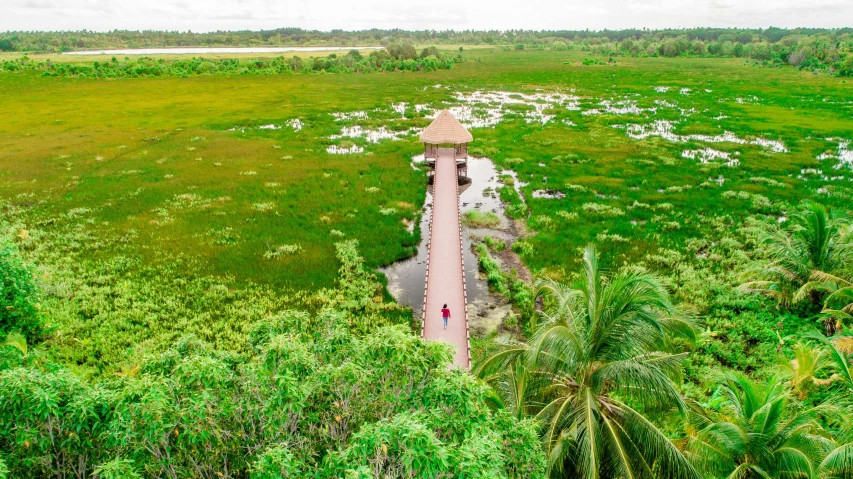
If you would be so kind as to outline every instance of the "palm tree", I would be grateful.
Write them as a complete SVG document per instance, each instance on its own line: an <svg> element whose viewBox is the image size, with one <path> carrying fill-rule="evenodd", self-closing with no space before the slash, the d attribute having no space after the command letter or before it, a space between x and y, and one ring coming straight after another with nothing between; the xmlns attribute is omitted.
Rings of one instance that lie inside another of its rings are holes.
<svg viewBox="0 0 853 479"><path fill-rule="evenodd" d="M534 396L544 386L541 375L536 374L530 370L523 357L516 355L515 360L507 365L505 369L496 371L487 377L481 377L493 387L494 396L490 398L495 405L510 412L516 419L521 419L535 413L532 406L529 402L530 397Z"/></svg>
<svg viewBox="0 0 853 479"><path fill-rule="evenodd" d="M746 290L760 292L774 298L787 305L809 296L813 303L820 301L820 296L816 290L810 287L810 280L815 271L835 274L848 267L853 257L853 236L850 229L850 219L845 213L829 211L821 205L813 202L805 202L801 210L791 217L786 228L778 227L764 236L762 242L765 248L769 263L756 265L744 274L745 283L741 287Z"/></svg>
<svg viewBox="0 0 853 479"><path fill-rule="evenodd" d="M828 366L834 372L827 382L840 385L836 395L832 399L832 403L838 406L838 418L840 425L839 437L834 449L828 453L821 463L819 469L819 478L824 479L848 479L853 477L853 412L853 366L845 348L851 343L852 336L843 336L830 340L816 331L806 334L806 338L814 340L821 346Z"/></svg>
<svg viewBox="0 0 853 479"><path fill-rule="evenodd" d="M690 455L698 466L707 472L709 478L746 479L808 479L817 477L823 460L837 446L817 422L818 417L827 410L820 406L792 414L788 409L787 396L783 383L774 377L765 385L756 385L744 376L739 375L726 378L719 388L724 398L723 409L720 414L703 419L706 425L690 440L689 447Z"/></svg>
<svg viewBox="0 0 853 479"><path fill-rule="evenodd" d="M839 401L842 407L841 423L843 427L841 431L842 444L828 454L821 464L822 479L848 479L853 477L853 412L853 365L849 356L841 345L850 345L851 336L843 336L831 341L817 333L813 333L809 336L825 346L833 363L834 374L832 379L840 381L842 390L839 395Z"/></svg>
<svg viewBox="0 0 853 479"><path fill-rule="evenodd" d="M839 325L845 321L853 320L853 282L836 275L816 270L812 275L809 283L801 288L800 296L806 291L817 291L826 295L822 312L825 317L824 324L827 336L832 336L839 329Z"/></svg>
<svg viewBox="0 0 853 479"><path fill-rule="evenodd" d="M832 341L815 331L806 334L806 337L815 341L823 347L831 364L834 373L831 379L833 382L840 381L846 390L845 399L853 401L853 366L847 353L843 351L840 345L848 342L851 336L841 336Z"/></svg>
<svg viewBox="0 0 853 479"><path fill-rule="evenodd" d="M814 386L824 386L831 383L832 379L822 377L822 373L830 368L830 361L827 352L822 349L809 347L808 345L798 344L793 347L794 355L794 359L790 361L785 360L781 364L784 370L790 375L790 379L789 383L793 390L801 400L806 398Z"/></svg>
<svg viewBox="0 0 853 479"><path fill-rule="evenodd" d="M673 409L684 410L684 403L673 381L684 355L670 352L670 338L675 334L695 338L694 323L669 301L667 292L655 276L636 270L625 271L607 279L602 275L594 247L588 245L583 256L584 264L579 281L570 287L550 280L537 283L537 297L543 297L546 307L530 344L514 343L488 358L475 371L500 390L522 391L500 385L514 382L507 379L517 377L522 363L526 375L536 379L525 383L524 395L506 395L516 411L530 412L543 423L543 437L553 475L588 479L609 478L641 479L646 478L699 478L697 471L660 429L640 411Z"/></svg>
<svg viewBox="0 0 853 479"><path fill-rule="evenodd" d="M853 441L838 447L830 452L820 464L820 479L848 479L853 477Z"/></svg>

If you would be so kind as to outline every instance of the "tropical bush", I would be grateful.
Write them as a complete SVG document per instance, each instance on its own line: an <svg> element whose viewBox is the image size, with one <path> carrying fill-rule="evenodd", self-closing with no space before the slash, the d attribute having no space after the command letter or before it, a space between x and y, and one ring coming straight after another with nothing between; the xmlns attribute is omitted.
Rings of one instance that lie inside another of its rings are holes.
<svg viewBox="0 0 853 479"><path fill-rule="evenodd" d="M169 60L145 57L104 62L84 63L55 62L51 61L36 62L25 56L18 59L0 61L0 72L36 71L45 76L91 78L130 78L160 76L185 77L198 75L275 74L323 72L334 73L366 73L380 71L429 71L452 68L457 59L430 51L428 56L397 57L385 51L373 51L368 57L362 57L356 49L340 57L334 54L324 57L312 57L305 60L295 56L289 59L283 56L267 59L214 59L198 58Z"/></svg>
<svg viewBox="0 0 853 479"><path fill-rule="evenodd" d="M382 327L363 339L351 334L346 314L328 310L316 315L291 311L254 325L249 333L250 357L215 350L193 336L182 337L173 347L126 370L116 378L91 385L63 368L33 360L24 365L0 371L0 444L13 477L84 477L95 473L105 477L257 477L341 477L347 474L364 474L368 477L427 477L470 470L466 477L543 477L544 458L531 420L519 421L487 407L488 389L462 371L449 369L452 354L445 344L422 341L402 327Z"/></svg>
<svg viewBox="0 0 853 479"><path fill-rule="evenodd" d="M43 325L39 310L38 293L35 277L35 271L28 265L24 261L15 245L8 241L0 239L0 338L10 331L18 331L27 336L37 336L43 331Z"/></svg>

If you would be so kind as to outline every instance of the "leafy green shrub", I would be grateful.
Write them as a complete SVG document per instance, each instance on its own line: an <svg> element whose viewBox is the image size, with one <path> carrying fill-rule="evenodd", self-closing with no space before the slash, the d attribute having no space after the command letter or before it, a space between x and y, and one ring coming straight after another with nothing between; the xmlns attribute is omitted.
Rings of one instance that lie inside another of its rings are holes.
<svg viewBox="0 0 853 479"><path fill-rule="evenodd" d="M483 212L476 210L465 212L463 219L464 224L473 228L497 228L500 224L500 219L494 212Z"/></svg>
<svg viewBox="0 0 853 479"><path fill-rule="evenodd" d="M526 204L522 203L518 203L510 205L505 208L505 212L508 217L515 219L520 219L525 218L528 214L528 209Z"/></svg>
<svg viewBox="0 0 853 479"><path fill-rule="evenodd" d="M514 305L520 309L523 319L529 318L533 313L533 292L531 286L519 279L515 270L508 272L504 272L499 264L490 254L485 243L480 243L476 247L480 269L485 273L490 287L494 291L500 294L509 300Z"/></svg>
<svg viewBox="0 0 853 479"><path fill-rule="evenodd" d="M235 477L297 477L338 478L365 465L405 467L408 471L430 470L437 476L488 463L497 478L544 477L544 457L532 422L511 420L487 407L488 388L464 372L448 369L452 356L448 345L425 341L400 326L378 328L365 338L351 334L347 314L328 310L316 315L292 311L252 326L249 332L251 356L219 351L193 336L182 338L166 351L149 357L138 367L99 384L83 381L62 368L19 367L0 372L0 446L14 478L91 476L97 470L101 477L215 477L226 469ZM475 438L485 437L492 443L487 449Z"/></svg>
<svg viewBox="0 0 853 479"><path fill-rule="evenodd" d="M838 75L844 77L853 77L853 54L848 54L847 58L843 62L839 62L837 69Z"/></svg>
<svg viewBox="0 0 853 479"><path fill-rule="evenodd" d="M586 203L582 205L583 211L589 213L602 216L614 217L617 216L624 216L624 211L617 207L595 203Z"/></svg>
<svg viewBox="0 0 853 479"><path fill-rule="evenodd" d="M496 252L500 252L504 250L506 246L506 242L500 239L497 239L490 236L486 236L483 241L489 248Z"/></svg>
<svg viewBox="0 0 853 479"><path fill-rule="evenodd" d="M519 240L514 242L512 246L512 250L521 256L530 256L533 252L533 245L528 242Z"/></svg>
<svg viewBox="0 0 853 479"><path fill-rule="evenodd" d="M502 273L500 266L490 255L487 248L484 244L478 244L477 248L479 264L482 271L486 273L488 284L497 292L505 296L509 294L509 288L506 279Z"/></svg>
<svg viewBox="0 0 853 479"><path fill-rule="evenodd" d="M266 59L239 59L231 58L215 59L195 58L170 60L158 59L146 56L122 61L96 62L89 64L46 61L36 62L26 57L17 59L0 61L0 73L27 71L41 72L41 76L56 77L104 78L130 78L167 76L176 77L186 77L200 75L261 74L281 74L323 72L336 73L364 73L380 71L428 71L451 68L461 57L434 55L418 58L410 44L411 54L395 57L384 51L374 51L367 57L350 53L342 57L332 54L327 57L312 57L306 60L295 57L288 59L282 56Z"/></svg>
<svg viewBox="0 0 853 479"><path fill-rule="evenodd" d="M288 256L296 255L302 251L301 245L295 244L286 244L277 247L277 248L268 250L264 255L264 259L276 259Z"/></svg>
<svg viewBox="0 0 853 479"><path fill-rule="evenodd" d="M40 335L43 329L42 319L38 309L38 291L34 276L34 272L24 261L15 245L7 241L0 240L0 336L12 330L20 331L25 335L29 337Z"/></svg>
<svg viewBox="0 0 853 479"><path fill-rule="evenodd" d="M364 265L364 260L358 253L358 241L354 239L336 243L336 255L341 264L334 289L324 289L317 294L319 301L326 307L339 311L346 312L350 322L350 327L355 331L367 333L382 325L402 324L411 318L411 311L394 302L386 301L382 284L378 280L375 273Z"/></svg>
<svg viewBox="0 0 853 479"><path fill-rule="evenodd" d="M126 459L116 458L100 465L95 470L93 474L99 479L141 479L142 477L136 470L134 467L133 461Z"/></svg>
<svg viewBox="0 0 853 479"><path fill-rule="evenodd" d="M276 444L266 448L253 463L251 474L252 479L269 479L292 478L303 477L299 467L299 463L285 444Z"/></svg>
<svg viewBox="0 0 853 479"><path fill-rule="evenodd" d="M477 157L492 157L498 153L499 153L499 149L495 146L483 145L476 145L469 148L470 156Z"/></svg>
<svg viewBox="0 0 853 479"><path fill-rule="evenodd" d="M343 454L343 462L349 468L353 466L369 465L371 470L379 472L379 476L391 475L434 477L451 468L447 449L418 415L408 414L401 414L389 420L369 425L354 435L350 446Z"/></svg>

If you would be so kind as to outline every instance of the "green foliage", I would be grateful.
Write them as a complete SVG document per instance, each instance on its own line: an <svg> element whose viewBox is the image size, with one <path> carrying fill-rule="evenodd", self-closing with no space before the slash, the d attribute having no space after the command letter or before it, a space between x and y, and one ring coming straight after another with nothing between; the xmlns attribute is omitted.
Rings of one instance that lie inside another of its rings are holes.
<svg viewBox="0 0 853 479"><path fill-rule="evenodd" d="M388 421L376 423L362 429L352 437L349 447L343 452L343 463L349 468L367 465L372 472L372 477L435 477L443 471L451 470L448 452L435 435L418 417L407 414L401 414Z"/></svg>
<svg viewBox="0 0 853 479"><path fill-rule="evenodd" d="M853 367L851 367L850 350L845 351L839 344L846 341L849 344L853 344L853 336L845 335L836 338L835 341L831 341L817 332L811 332L805 336L819 345L823 354L822 359L825 358L825 362L820 364L822 366L832 370L833 374L826 382L839 384L840 396L841 403L845 408L853 407ZM853 425L848 424L846 434L853 433ZM853 435L848 438L853 442Z"/></svg>
<svg viewBox="0 0 853 479"><path fill-rule="evenodd" d="M840 446L828 454L821 463L819 468L821 476L828 479L841 479L849 477L853 474L853 443Z"/></svg>
<svg viewBox="0 0 853 479"><path fill-rule="evenodd" d="M23 335L17 332L10 332L7 336L6 340L1 344L4 346L10 346L18 350L23 357L26 357L28 351L26 339Z"/></svg>
<svg viewBox="0 0 853 479"><path fill-rule="evenodd" d="M474 228L497 228L500 224L500 219L494 212L482 212L478 210L472 210L465 213L462 219L467 226Z"/></svg>
<svg viewBox="0 0 853 479"><path fill-rule="evenodd" d="M810 347L806 345L799 344L793 347L794 357L791 361L783 361L782 366L785 371L790 377L789 383L793 391L801 401L810 395L817 386L825 385L832 382L826 378L825 372L830 368L830 362L827 353L820 349Z"/></svg>
<svg viewBox="0 0 853 479"><path fill-rule="evenodd" d="M670 336L694 337L694 324L673 306L657 277L633 269L621 272L609 278L602 277L594 247L589 246L584 253L584 268L578 281L570 287L550 280L541 281L536 292L546 300L541 323L536 329L529 344L509 343L506 348L481 362L476 373L492 384L509 384L513 387L499 386L497 390L504 393L503 404L513 404L512 410L531 413L544 422L544 441L551 469L565 476L594 478L602 476L699 478L698 474L664 433L640 411L646 409L683 408L683 402L674 382L683 354L671 351Z"/></svg>
<svg viewBox="0 0 853 479"><path fill-rule="evenodd" d="M421 58L393 58L387 52L373 52L367 57L350 53L345 56L312 57L305 60L295 57L288 59L283 56L267 59L239 60L235 59L195 58L184 60L177 59L168 61L147 56L118 62L95 62L91 64L47 61L37 62L25 57L17 59L0 61L0 72L4 73L28 71L40 72L43 76L58 77L93 78L182 77L201 75L260 75L321 72L336 73L367 73L381 71L431 71L451 68L455 62L454 58L435 55Z"/></svg>
<svg viewBox="0 0 853 479"><path fill-rule="evenodd" d="M298 478L302 472L299 467L299 463L285 444L276 444L267 447L258 457L252 465L251 476L254 479Z"/></svg>
<svg viewBox="0 0 853 479"><path fill-rule="evenodd" d="M495 252L499 252L503 251L506 247L506 242L498 238L494 238L486 235L483 240L485 245Z"/></svg>
<svg viewBox="0 0 853 479"><path fill-rule="evenodd" d="M690 439L690 457L711 477L775 478L788 479L803 477L818 477L817 470L821 462L836 446L821 427L819 421L821 415L826 412L822 407L797 411L789 406L783 383L776 378L769 379L766 384L756 384L741 375L726 378L720 386L719 393L722 399L722 411L707 418L708 424Z"/></svg>
<svg viewBox="0 0 853 479"><path fill-rule="evenodd" d="M752 280L742 286L746 289L763 293L786 305L808 298L813 303L820 303L819 284L809 281L815 273L837 275L848 271L853 260L853 236L850 229L850 220L845 211L829 211L819 203L806 202L800 211L792 215L786 228L774 228L765 235L762 244L769 262L757 264L745 274L745 278Z"/></svg>
<svg viewBox="0 0 853 479"><path fill-rule="evenodd" d="M116 458L105 463L97 467L92 475L98 479L141 479L142 477L135 469L132 461L120 458Z"/></svg>
<svg viewBox="0 0 853 479"><path fill-rule="evenodd" d="M317 294L322 303L334 309L347 312L350 319L350 325L355 331L366 332L383 325L396 324L406 324L405 318L411 311L393 302L386 302L383 293L383 287L377 280L376 275L364 266L364 260L357 251L358 240L350 240L342 242L336 243L336 255L341 264L338 272L337 287L332 290L323 290Z"/></svg>
<svg viewBox="0 0 853 479"><path fill-rule="evenodd" d="M518 219L526 218L529 214L529 210L527 205L524 200L514 188L512 177L508 176L501 178L505 185L498 188L497 191L501 199L505 204L505 213L509 218ZM511 160L506 160L508 164L515 164ZM514 159L520 162L523 161L519 159Z"/></svg>
<svg viewBox="0 0 853 479"><path fill-rule="evenodd" d="M531 423L516 423L490 411L485 402L486 389L465 373L448 369L452 357L446 345L426 342L399 327L380 328L362 340L350 333L345 313L326 311L313 318L303 313L287 313L256 325L251 333L252 359L216 350L197 338L185 337L167 351L150 357L140 367L113 380L91 385L60 368L54 371L23 367L0 372L0 445L8 454L10 470L18 477L86 475L97 466L102 477L139 471L145 477L209 477L228 470L231 475L251 474L255 477L339 477L339 473L366 463L389 472L395 468L441 473L488 462L499 477L542 477L543 458ZM467 443L481 436L495 442L487 450ZM383 444L387 446L387 459L376 460Z"/></svg>
<svg viewBox="0 0 853 479"><path fill-rule="evenodd" d="M324 32L288 28L269 31L213 32L207 33L142 31L121 31L101 32L79 31L47 32L0 32L0 52L59 52L83 49L132 48L194 45L214 47L218 46L349 45L375 45L384 42L391 58L402 61L428 57L434 54L433 47L424 48L419 56L412 44L435 43L449 45L504 45L505 50L538 51L547 47L554 51L575 50L604 56L653 57L733 57L750 59L759 64L771 67L786 65L843 76L851 75L851 32L849 28L835 29L809 28L785 29L733 29L703 28L670 30L568 31L475 31L430 33L426 31L378 30L345 32L340 30Z"/></svg>
<svg viewBox="0 0 853 479"><path fill-rule="evenodd" d="M804 199L817 199L828 208L850 209L850 170L832 159L850 130L848 83L784 68L755 70L742 61L685 58L691 56L766 55L763 40L793 47L800 39L770 40L771 31L686 31L667 33L576 33L576 38L559 37L572 51L547 51L532 32L496 33L493 41L525 44L525 51L481 49L483 61L420 75L218 75L111 82L43 77L31 71L0 76L2 110L28 113L0 117L9 147L0 159L2 236L14 238L26 263L38 263L42 313L55 333L28 340L26 358L18 345L0 347L0 372L35 371L51 378L24 377L13 397L42 396L49 415L4 420L3 455L13 476L91 476L96 466L127 459L143 477L193 476L248 475L265 467L311 477L321 470L339 477L372 477L376 456L356 458L359 466L344 464L350 438L363 429L376 433L403 413L409 428L447 453L451 473L536 476L546 458L535 449L537 427L530 418L543 407L525 391L540 391L536 363L513 361L474 404L503 405L488 428L467 424L477 411L452 399L469 385L449 381L426 399L403 394L420 386L375 374L374 362L436 385L437 363L422 369L423 355L409 350L406 328L411 311L394 305L373 274L373 268L410 255L424 232L409 233L403 223L416 223L427 182L408 160L421 148L412 141L349 142L366 150L349 156L323 153L343 125L406 130L427 125L426 111L391 112L389 102L434 106L456 101L454 94L495 89L526 94L576 91L581 110L600 109L589 116L568 108L547 108L552 121L527 123L519 107L493 128L476 128L470 151L491 157L516 176L501 176L500 196L518 228L525 266L565 284L576 280L581 246L597 238L603 251L601 268L641 270L658 275L676 303L701 313L706 326L693 353L682 362L685 381L671 380L691 400L717 411L723 398L716 391L721 371L739 371L763 380L796 357L799 343L836 359L806 378L789 398L788 410L803 411L827 398L840 401L845 395L843 343L833 342L839 353L804 340L803 328L824 320L820 308L845 328L849 272L808 278L819 298L781 310L772 299L738 290L739 273L763 258L762 238ZM748 142L761 138L782 141L790 151L781 154L751 143L709 145L740 159L737 166L691 160L682 151L707 147L706 142L673 142L661 137L630 139L620 127L635 123L646 129L652 119L672 121L674 135L716 135L727 130ZM501 268L501 243L488 242L476 251L493 290L509 297L516 310L503 326L518 339L530 340L534 303L532 287ZM838 446L822 460L827 477L849 478L848 421L826 416L823 433ZM683 426L678 411L645 405L622 393L616 395L672 439L705 426ZM656 114L608 113L601 102L632 98L638 108L657 108ZM344 55L326 61L288 59L295 70L322 70L336 61L353 62ZM299 253L263 260L272 245L300 245ZM619 58L619 68L582 67L583 58ZM367 111L367 119L338 120L329 113ZM305 129L259 129L300 118ZM533 198L538 189L564 191L567 198ZM405 450L381 463L389 467L419 452ZM666 346L678 352L689 345L686 339L669 337ZM679 58L654 58L664 42ZM68 406L73 396L93 406L81 412ZM343 238L359 240L359 249L336 246ZM832 72L831 60L805 66ZM375 340L369 353L351 345ZM191 461L209 456L201 473ZM87 431L83 439L55 432ZM394 70L396 59L386 58L381 65ZM282 102L288 91L303 100ZM52 432L68 445L49 443ZM394 33L389 43L408 43ZM684 33L689 41L668 41Z"/></svg>
<svg viewBox="0 0 853 479"><path fill-rule="evenodd" d="M522 257L527 256L533 254L533 246L529 243L522 240L514 242L512 246L512 250L517 253Z"/></svg>
<svg viewBox="0 0 853 479"><path fill-rule="evenodd" d="M491 290L507 298L514 306L520 310L524 319L529 319L533 311L533 296L531 287L525 282L519 279L515 270L507 272L503 270L498 262L491 256L486 243L481 243L476 246L478 258L479 267L486 275L487 280Z"/></svg>
<svg viewBox="0 0 853 479"><path fill-rule="evenodd" d="M17 331L31 337L35 337L42 333L44 327L39 309L39 293L35 278L35 271L25 263L16 246L8 241L0 238L0 335L4 335L10 331Z"/></svg>

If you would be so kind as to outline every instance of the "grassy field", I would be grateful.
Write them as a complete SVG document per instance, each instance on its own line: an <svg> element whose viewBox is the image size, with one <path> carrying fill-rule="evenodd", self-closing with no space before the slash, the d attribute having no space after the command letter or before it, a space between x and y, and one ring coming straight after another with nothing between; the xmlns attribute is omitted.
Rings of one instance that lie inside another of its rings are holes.
<svg viewBox="0 0 853 479"><path fill-rule="evenodd" d="M817 160L821 154L837 154L841 139L853 140L853 86L844 80L783 69L759 68L734 59L619 58L617 65L584 65L582 52L508 51L497 48L463 52L466 62L439 72L124 79L115 81L41 77L30 74L0 74L0 194L7 233L40 242L39 248L73 251L75 262L104 265L118 257L174 270L181 277L233 277L231 288L260 287L273 297L332 286L338 268L333 244L343 238L359 239L359 251L373 267L410 255L422 232L409 232L405 225L417 219L425 190L425 172L411 168L409 159L421 149L414 135L372 143L363 138L329 138L346 126L398 132L427 125L429 109L416 110L414 104L435 108L470 105L456 96L480 92L509 92L496 126L473 129L472 151L517 172L529 210L526 262L533 271L564 279L578 264L579 251L589 242L597 242L608 266L642 261L668 275L671 266L648 257L698 253L697 241L711 242L757 218L773 222L802 199L815 197L830 205L850 205L853 174L834 159ZM100 338L73 355L71 346L57 340L67 356L94 357L107 340ZM74 310L53 319L61 334L85 313ZM548 189L565 193L561 199L535 198L533 191ZM328 154L331 146L364 148L359 154ZM332 114L365 111L368 118L336 119ZM542 97L553 92L568 96L558 104ZM77 328L76 334L93 338L99 332ZM405 114L391 107L406 102ZM67 240L69 231L86 232ZM302 129L287 125L298 118ZM654 122L670 122L661 131Z"/></svg>

